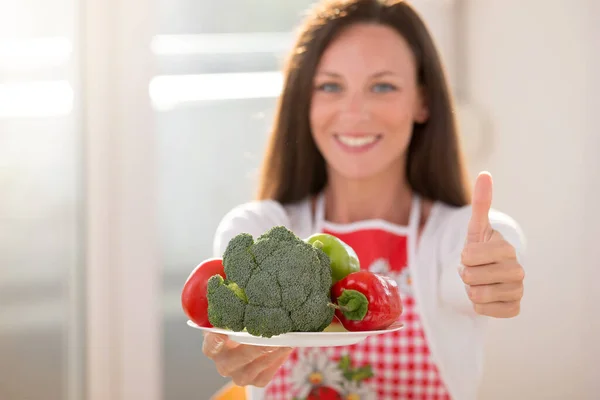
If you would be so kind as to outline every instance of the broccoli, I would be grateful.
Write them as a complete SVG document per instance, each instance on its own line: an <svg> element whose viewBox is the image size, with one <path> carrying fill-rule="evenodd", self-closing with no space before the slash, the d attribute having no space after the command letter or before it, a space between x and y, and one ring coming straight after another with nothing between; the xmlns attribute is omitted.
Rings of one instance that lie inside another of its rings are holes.
<svg viewBox="0 0 600 400"><path fill-rule="evenodd" d="M241 233L231 239L223 255L223 264L227 279L217 276L210 278L208 286L209 320L213 326L238 331L245 329L254 336L270 337L289 332L308 332L323 331L332 321L335 310L330 303L330 288L332 284L332 275L329 257L319 248L308 243L283 226L276 226L255 239L249 233Z"/></svg>
<svg viewBox="0 0 600 400"><path fill-rule="evenodd" d="M244 316L247 303L247 299L243 291L235 282L225 281L221 275L214 275L208 280L207 287L207 298L211 299L208 305L208 314L209 320L213 326L239 331L244 330Z"/></svg>

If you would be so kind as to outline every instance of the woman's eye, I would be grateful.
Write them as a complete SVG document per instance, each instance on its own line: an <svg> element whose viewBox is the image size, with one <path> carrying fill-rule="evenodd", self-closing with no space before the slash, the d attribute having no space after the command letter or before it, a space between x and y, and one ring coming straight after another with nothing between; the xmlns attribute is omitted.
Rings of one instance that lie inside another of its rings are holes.
<svg viewBox="0 0 600 400"><path fill-rule="evenodd" d="M341 85L340 85L336 83L325 83L317 86L317 90L327 92L339 92L341 89Z"/></svg>
<svg viewBox="0 0 600 400"><path fill-rule="evenodd" d="M396 86L386 83L378 83L373 86L373 91L378 92L388 92L397 90Z"/></svg>

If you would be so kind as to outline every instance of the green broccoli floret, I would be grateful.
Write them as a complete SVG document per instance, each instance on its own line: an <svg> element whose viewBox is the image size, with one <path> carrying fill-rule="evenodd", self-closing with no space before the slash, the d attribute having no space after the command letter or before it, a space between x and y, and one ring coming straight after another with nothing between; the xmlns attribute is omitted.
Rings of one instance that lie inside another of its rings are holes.
<svg viewBox="0 0 600 400"><path fill-rule="evenodd" d="M209 298L208 311L209 322L214 326L241 332L244 328L244 321L245 311L247 304L247 298L243 290L236 283L224 280L221 275L215 275L208 280L207 287L207 298Z"/></svg>
<svg viewBox="0 0 600 400"><path fill-rule="evenodd" d="M271 308L249 304L247 307L244 321L248 333L257 336L270 337L292 331L294 330L294 325L289 313L280 307L276 308Z"/></svg>
<svg viewBox="0 0 600 400"><path fill-rule="evenodd" d="M234 282L245 297L247 305L242 303L239 296L228 296L229 301L236 302L236 307L229 307L226 312L225 296L208 291L209 309L221 316L235 308L235 317L228 317L228 324L224 323L225 317L210 319L213 326L232 329L232 319L239 325L239 304L244 306L243 325L251 335L269 337L289 332L306 332L323 331L332 321L335 309L330 306L330 290L332 279L329 257L320 249L312 246L283 226L279 226L271 229L254 240L252 236L246 233L240 234L231 239L223 256L223 261L227 278L226 282Z"/></svg>
<svg viewBox="0 0 600 400"><path fill-rule="evenodd" d="M249 234L243 233L234 237L230 240L223 256L223 261L224 271L228 280L232 281L238 284L239 287L244 288L257 265L255 261L254 256L250 251L250 248L254 243L253 237Z"/></svg>

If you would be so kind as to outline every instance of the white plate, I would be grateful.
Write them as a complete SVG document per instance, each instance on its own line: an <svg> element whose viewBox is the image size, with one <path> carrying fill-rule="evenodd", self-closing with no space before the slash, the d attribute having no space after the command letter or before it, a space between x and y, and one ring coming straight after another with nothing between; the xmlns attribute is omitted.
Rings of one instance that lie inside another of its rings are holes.
<svg viewBox="0 0 600 400"><path fill-rule="evenodd" d="M188 325L194 328L213 333L223 334L228 336L232 340L242 344L261 346L282 347L322 347L343 346L352 345L360 342L370 336L380 335L397 331L403 328L403 324L398 321L386 329L373 331L363 331L353 332L349 331L337 332L333 331L317 332L293 332L267 338L252 335L246 332L235 332L228 330L217 328L210 328L198 326L193 321L188 321Z"/></svg>

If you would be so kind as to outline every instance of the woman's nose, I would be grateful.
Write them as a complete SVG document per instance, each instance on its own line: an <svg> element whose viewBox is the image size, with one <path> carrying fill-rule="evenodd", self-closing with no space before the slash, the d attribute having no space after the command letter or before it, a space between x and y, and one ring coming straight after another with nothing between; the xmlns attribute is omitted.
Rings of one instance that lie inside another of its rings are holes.
<svg viewBox="0 0 600 400"><path fill-rule="evenodd" d="M352 119L363 119L367 118L368 114L368 107L365 97L360 93L349 93L344 99L342 105L342 112L344 117Z"/></svg>

